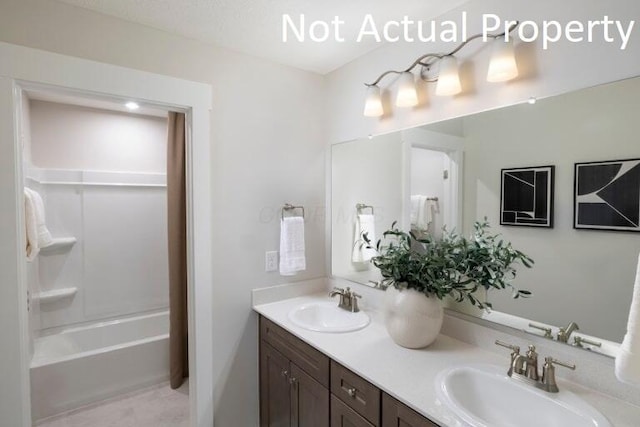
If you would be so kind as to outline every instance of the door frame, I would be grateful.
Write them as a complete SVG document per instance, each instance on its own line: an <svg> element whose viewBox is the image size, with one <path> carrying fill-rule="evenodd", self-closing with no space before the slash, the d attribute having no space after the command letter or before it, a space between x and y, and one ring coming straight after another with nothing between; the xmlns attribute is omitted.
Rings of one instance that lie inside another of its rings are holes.
<svg viewBox="0 0 640 427"><path fill-rule="evenodd" d="M417 148L446 153L448 157L448 178L446 182L443 203L449 207L445 222L449 231L455 230L459 233L463 231L463 184L464 138L435 132L419 128L406 130L401 131L405 154L405 183L404 188L405 210L403 214L406 224L410 224L410 198L411 178L410 173L411 157L411 148Z"/></svg>
<svg viewBox="0 0 640 427"><path fill-rule="evenodd" d="M212 252L210 154L210 115L212 99L212 90L210 85L130 69L0 42L0 198L0 298L0 339L3 349L0 355L0 411L3 415L2 421L17 427L31 427L28 320L26 287L26 262L21 253L25 245L24 227L21 120L21 100L23 89L38 88L112 100L134 100L186 113L187 253L189 360L190 426L197 427L213 425L213 312L211 256Z"/></svg>

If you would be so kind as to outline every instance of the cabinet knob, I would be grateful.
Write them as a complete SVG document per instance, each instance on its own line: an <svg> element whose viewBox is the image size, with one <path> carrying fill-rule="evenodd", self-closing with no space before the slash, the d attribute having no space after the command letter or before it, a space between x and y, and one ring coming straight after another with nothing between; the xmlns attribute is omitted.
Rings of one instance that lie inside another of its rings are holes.
<svg viewBox="0 0 640 427"><path fill-rule="evenodd" d="M354 388L349 388L348 390L347 388L347 393L348 393L350 397L355 398L356 396L356 389Z"/></svg>
<svg viewBox="0 0 640 427"><path fill-rule="evenodd" d="M288 371L286 370L282 370L281 372L281 376L286 377L288 376Z"/></svg>
<svg viewBox="0 0 640 427"><path fill-rule="evenodd" d="M295 385L297 383L297 379L295 377L291 377L289 380L289 382L291 385Z"/></svg>

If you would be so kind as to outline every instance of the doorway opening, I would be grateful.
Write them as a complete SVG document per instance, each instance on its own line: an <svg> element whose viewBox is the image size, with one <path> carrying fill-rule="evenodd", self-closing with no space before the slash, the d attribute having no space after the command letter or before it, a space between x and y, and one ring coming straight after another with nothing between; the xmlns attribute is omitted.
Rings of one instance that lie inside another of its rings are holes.
<svg viewBox="0 0 640 427"><path fill-rule="evenodd" d="M62 418L90 420L92 416L104 418L105 412L101 405L114 405L127 411L110 411L108 416L129 417L141 426L152 425L160 419L173 419L177 425L189 426L189 385L173 381L176 391L170 390L167 382L173 368L170 358L170 274L169 263L172 216L169 185L181 185L182 203L186 205L185 137L184 114L151 104L135 105L121 101L25 86L20 95L21 180L25 190L24 219L27 244L25 255L26 285L28 296L29 362L32 422L37 425L53 425ZM188 372L187 319L186 242L172 241L172 248L182 245L184 259L179 264L183 278L184 322L171 330L182 329L183 337L184 375ZM182 170L171 171L171 135L181 133ZM174 234L186 240L186 206L179 221L183 228ZM141 405L140 397L150 393L157 397L150 405ZM182 129L175 129L175 116L182 117Z"/></svg>

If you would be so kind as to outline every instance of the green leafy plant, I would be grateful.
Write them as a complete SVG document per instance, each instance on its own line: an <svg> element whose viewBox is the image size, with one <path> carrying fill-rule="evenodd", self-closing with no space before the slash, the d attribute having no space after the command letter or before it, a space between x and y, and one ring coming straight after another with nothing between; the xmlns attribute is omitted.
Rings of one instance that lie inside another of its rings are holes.
<svg viewBox="0 0 640 427"><path fill-rule="evenodd" d="M478 289L511 289L513 298L527 297L531 295L530 291L516 289L511 282L516 276L515 264L520 263L529 269L535 261L495 235L488 234L489 225L486 219L482 222L475 222L473 235L468 239L454 232L445 231L442 239L436 239L432 237L418 238L413 234L399 230L394 222L389 230L385 231L375 247L364 233L363 238L368 248L374 248L379 254L370 260L380 270L383 279L375 285L385 290L389 285L399 289L414 289L429 296L434 296L440 299L450 296L458 302L466 300L473 305L483 309L491 308L491 303L480 300L474 295ZM383 244L384 239L389 243Z"/></svg>

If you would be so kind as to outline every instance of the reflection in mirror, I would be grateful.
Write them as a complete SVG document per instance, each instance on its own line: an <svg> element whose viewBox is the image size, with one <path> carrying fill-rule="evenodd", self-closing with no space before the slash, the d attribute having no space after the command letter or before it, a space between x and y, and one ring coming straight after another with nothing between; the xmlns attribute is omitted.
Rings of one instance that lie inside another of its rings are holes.
<svg viewBox="0 0 640 427"><path fill-rule="evenodd" d="M367 250L361 237L361 232L366 231L370 239L374 241L395 220L401 220L403 205L403 153L399 134L395 133L370 139L357 140L332 146L331 224L332 272L334 276L366 284L380 280L381 276L377 270L369 261L374 254ZM358 203L372 207L367 209L357 209Z"/></svg>
<svg viewBox="0 0 640 427"><path fill-rule="evenodd" d="M636 78L545 99L455 119L385 136L387 152L375 154L382 143L381 137L333 146L332 201L332 251L332 275L362 282L349 263L350 258L337 248L354 237L349 208L364 197L381 206L385 217L376 219L376 228L382 233L394 219L401 218L405 228L423 228L425 232L437 233L442 225L455 226L468 236L475 220L487 217L494 231L536 260L533 269L521 269L514 285L533 292L533 298L514 300L505 292L488 295L496 311L488 319L502 322L514 316L525 319L521 327L543 336L546 331L529 327L529 323L543 327L551 327L553 339L557 339L559 329L574 321L580 328L566 341L570 344L583 333L597 342L621 342L625 330L640 245L640 233L574 229L574 168L576 163L640 158L637 136L640 132L640 121L635 117L640 109L640 79ZM501 169L555 166L554 205L553 228L500 225L501 187ZM616 186L617 197L635 209L633 218L619 219L619 208L595 195L590 201L609 211L604 220L632 222L630 228L638 228L640 180L632 173L631 185ZM446 193L453 188L444 177L442 150L448 149L446 144L451 151L462 147L464 158L461 183L464 203L457 209L458 196ZM420 221L419 200L410 196L438 197L438 203L431 202L431 211ZM420 143L438 142L440 154L435 154L415 141L418 133ZM369 266L365 282L376 276ZM425 180L431 181L434 187L423 186ZM343 172L351 169L357 178ZM598 350L594 345L582 344L587 348ZM364 166L377 161L374 167ZM411 160L402 162L403 155Z"/></svg>

